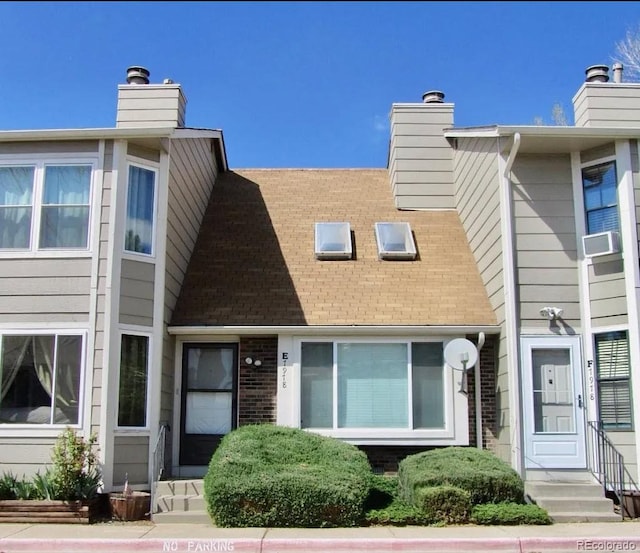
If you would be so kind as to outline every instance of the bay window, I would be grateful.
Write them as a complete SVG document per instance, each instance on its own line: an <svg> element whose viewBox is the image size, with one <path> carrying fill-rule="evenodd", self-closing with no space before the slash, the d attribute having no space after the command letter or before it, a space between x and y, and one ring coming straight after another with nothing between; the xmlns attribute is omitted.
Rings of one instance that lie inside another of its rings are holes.
<svg viewBox="0 0 640 553"><path fill-rule="evenodd" d="M59 425L78 424L79 415L83 349L83 335L59 333L60 334L37 334L3 335L0 340L0 424L17 424Z"/></svg>
<svg viewBox="0 0 640 553"><path fill-rule="evenodd" d="M400 342L302 341L300 354L301 384L300 411L302 428L317 429L373 429L444 430L447 406L442 342Z"/></svg>
<svg viewBox="0 0 640 553"><path fill-rule="evenodd" d="M33 250L75 249L87 250L89 241L89 230L91 187L93 165L85 163L70 163L39 162L19 164L0 165L0 250Z"/></svg>

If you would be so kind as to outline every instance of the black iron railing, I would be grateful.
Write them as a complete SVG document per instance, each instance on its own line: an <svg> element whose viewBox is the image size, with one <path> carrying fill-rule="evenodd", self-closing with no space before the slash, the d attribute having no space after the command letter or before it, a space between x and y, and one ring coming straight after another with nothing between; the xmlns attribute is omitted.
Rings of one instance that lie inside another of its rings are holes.
<svg viewBox="0 0 640 553"><path fill-rule="evenodd" d="M152 454L152 467L151 498L151 512L153 512L155 508L156 491L158 482L163 478L165 467L165 458L166 436L167 432L170 431L170 427L168 423L161 423L159 431Z"/></svg>
<svg viewBox="0 0 640 553"><path fill-rule="evenodd" d="M638 516L631 507L640 495L637 484L625 466L623 457L610 440L600 421L588 421L589 435L589 470L602 485L605 491L619 506L622 519Z"/></svg>

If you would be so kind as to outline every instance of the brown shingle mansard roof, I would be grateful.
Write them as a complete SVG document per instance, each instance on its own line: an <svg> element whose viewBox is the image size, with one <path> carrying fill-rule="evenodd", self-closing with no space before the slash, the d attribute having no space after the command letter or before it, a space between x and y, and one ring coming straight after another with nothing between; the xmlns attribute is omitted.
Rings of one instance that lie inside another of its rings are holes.
<svg viewBox="0 0 640 553"><path fill-rule="evenodd" d="M221 174L215 186L171 325L494 325L495 319L457 214L452 211L417 212L395 210L386 170L246 170ZM405 221L411 224L418 252L417 261L378 261L374 222ZM354 238L354 259L347 261L318 261L314 255L314 222L350 222Z"/></svg>

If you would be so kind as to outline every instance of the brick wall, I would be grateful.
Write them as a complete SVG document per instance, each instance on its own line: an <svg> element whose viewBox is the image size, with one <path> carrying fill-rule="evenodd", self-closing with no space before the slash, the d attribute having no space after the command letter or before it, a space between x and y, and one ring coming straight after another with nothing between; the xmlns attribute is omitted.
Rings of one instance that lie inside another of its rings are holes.
<svg viewBox="0 0 640 553"><path fill-rule="evenodd" d="M239 426L255 423L276 423L277 359L278 340L276 336L269 337L241 337L239 351L239 391L238 418ZM254 365L249 365L244 361L248 357L260 360L262 364L259 368Z"/></svg>

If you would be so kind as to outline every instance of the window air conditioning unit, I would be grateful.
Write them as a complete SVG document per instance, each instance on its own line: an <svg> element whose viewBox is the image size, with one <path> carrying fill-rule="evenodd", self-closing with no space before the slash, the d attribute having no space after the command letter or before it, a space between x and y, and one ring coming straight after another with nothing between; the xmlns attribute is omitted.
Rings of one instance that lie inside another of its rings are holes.
<svg viewBox="0 0 640 553"><path fill-rule="evenodd" d="M609 231L605 232L582 236L585 257L593 257L616 253L620 251L620 240L619 233L615 231Z"/></svg>

